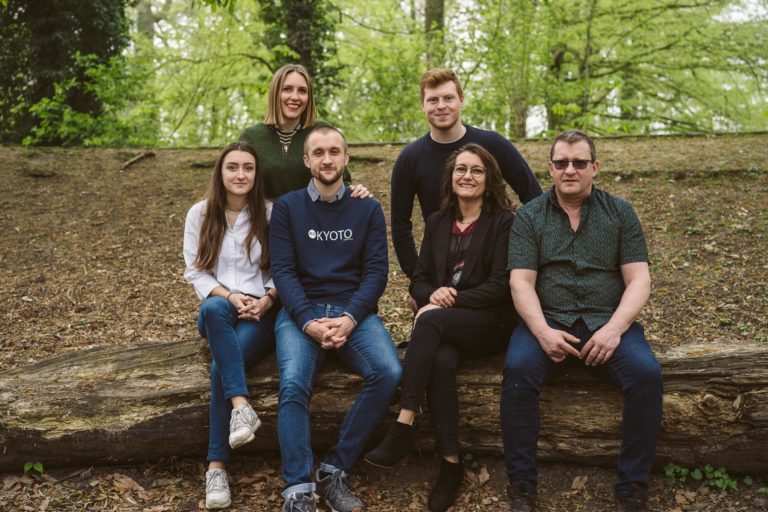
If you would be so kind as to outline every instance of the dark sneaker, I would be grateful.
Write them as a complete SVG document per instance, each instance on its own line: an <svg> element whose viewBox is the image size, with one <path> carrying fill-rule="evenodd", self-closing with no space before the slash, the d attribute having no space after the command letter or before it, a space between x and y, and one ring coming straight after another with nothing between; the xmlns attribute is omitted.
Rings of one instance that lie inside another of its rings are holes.
<svg viewBox="0 0 768 512"><path fill-rule="evenodd" d="M282 509L283 512L317 512L317 509L315 501L314 493L310 492L302 493L304 492L298 492L292 494L287 497Z"/></svg>
<svg viewBox="0 0 768 512"><path fill-rule="evenodd" d="M363 504L357 497L353 495L348 486L346 480L346 474L340 469L336 469L331 473L327 473L317 470L316 475L316 491L325 500L326 504L330 507L332 512L362 512L364 508Z"/></svg>
<svg viewBox="0 0 768 512"><path fill-rule="evenodd" d="M370 464L379 467L386 468L390 468L394 466L401 460L410 454L413 449L414 441L413 426L395 421L391 426L385 437L377 447L364 455L364 460Z"/></svg>
<svg viewBox="0 0 768 512"><path fill-rule="evenodd" d="M231 496L228 481L228 477L226 471L222 469L213 469L206 471L205 475L206 479L206 509L221 509L229 507L231 503Z"/></svg>
<svg viewBox="0 0 768 512"><path fill-rule="evenodd" d="M647 490L639 484L629 484L628 488L615 490L616 510L618 512L647 512Z"/></svg>
<svg viewBox="0 0 768 512"><path fill-rule="evenodd" d="M261 426L261 422L256 413L250 405L247 404L241 407L233 409L231 415L229 441L230 447L233 449L248 443L254 439L254 432Z"/></svg>
<svg viewBox="0 0 768 512"><path fill-rule="evenodd" d="M534 512L536 509L536 491L528 491L524 483L522 482L515 482L508 485L509 512Z"/></svg>

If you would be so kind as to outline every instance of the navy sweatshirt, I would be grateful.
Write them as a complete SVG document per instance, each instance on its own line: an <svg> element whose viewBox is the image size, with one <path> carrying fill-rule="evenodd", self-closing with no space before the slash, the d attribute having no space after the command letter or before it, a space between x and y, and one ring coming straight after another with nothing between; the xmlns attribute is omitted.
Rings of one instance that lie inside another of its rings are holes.
<svg viewBox="0 0 768 512"><path fill-rule="evenodd" d="M429 133L405 147L400 154L393 169L391 184L391 224L393 244L401 269L410 278L415 270L418 256L413 236L412 218L414 198L418 198L422 216L425 222L433 212L439 210L440 190L445 164L451 154L458 149L468 143L477 143L491 153L497 161L504 179L513 189L522 203L526 203L543 192L526 161L510 141L498 133L465 125L466 133L462 138L451 143L440 143L433 141Z"/></svg>
<svg viewBox="0 0 768 512"><path fill-rule="evenodd" d="M348 189L340 200L330 203L321 201L313 202L306 188L284 194L274 203L270 224L270 253L272 276L284 307L300 329L315 318L311 307L316 304L331 304L344 307L346 312L358 323L377 311L377 303L386 286L388 270L388 257L385 219L380 204L374 199L352 199Z"/></svg>

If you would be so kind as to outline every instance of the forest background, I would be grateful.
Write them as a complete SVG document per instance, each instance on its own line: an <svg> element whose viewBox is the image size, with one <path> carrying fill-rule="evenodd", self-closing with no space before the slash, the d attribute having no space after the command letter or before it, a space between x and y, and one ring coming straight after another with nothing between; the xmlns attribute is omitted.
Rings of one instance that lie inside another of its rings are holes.
<svg viewBox="0 0 768 512"><path fill-rule="evenodd" d="M597 135L734 132L759 131L768 129L768 0L449 0L157 0L0 0L0 143L102 146L219 146L236 138L243 128L264 118L269 80L276 69L288 61L302 62L313 75L322 117L344 129L352 141L409 141L427 131L419 105L418 79L427 68L444 65L455 69L466 86L465 122L498 131L511 138L547 136L564 128L579 127Z"/></svg>

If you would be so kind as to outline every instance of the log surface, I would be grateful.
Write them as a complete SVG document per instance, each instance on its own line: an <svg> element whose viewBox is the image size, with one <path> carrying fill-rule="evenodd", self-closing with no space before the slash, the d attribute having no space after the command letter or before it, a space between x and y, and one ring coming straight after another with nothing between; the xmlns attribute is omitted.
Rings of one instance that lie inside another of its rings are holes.
<svg viewBox="0 0 768 512"><path fill-rule="evenodd" d="M209 381L206 354L200 339L129 347L105 347L69 353L26 367L0 372L0 471L17 471L28 461L41 462L47 466L137 463L175 456L204 456L207 449ZM704 464L726 467L730 472L768 472L768 345L737 343L730 345L692 345L668 348L656 354L663 368L665 390L663 424L657 452L657 467L671 462L688 467ZM548 384L541 396L540 459L606 465L614 464L618 451L622 399L618 389L582 368L572 368ZM498 453L502 451L499 412L502 357L468 361L460 371L461 439L468 451ZM339 425L360 387L360 380L346 372L338 362L330 360L316 382L312 409L313 445L320 450L334 443ZM264 422L254 442L234 453L278 449L276 427L278 378L273 356L268 358L250 370L251 402ZM420 445L428 450L433 446L428 414L419 419ZM382 425L373 442L387 429L388 418Z"/></svg>

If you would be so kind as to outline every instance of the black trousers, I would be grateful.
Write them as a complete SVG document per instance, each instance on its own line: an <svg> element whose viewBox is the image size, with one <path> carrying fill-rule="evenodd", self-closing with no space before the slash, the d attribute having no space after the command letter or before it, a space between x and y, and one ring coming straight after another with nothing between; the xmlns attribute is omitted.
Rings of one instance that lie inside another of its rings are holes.
<svg viewBox="0 0 768 512"><path fill-rule="evenodd" d="M456 373L462 360L467 357L484 356L504 351L515 323L512 317L503 320L498 314L484 310L461 308L441 308L428 311L420 316L414 325L404 361L404 369L401 387L401 408L419 412L426 392L433 426L435 431L437 450L441 455L459 455L458 434L459 411Z"/></svg>

